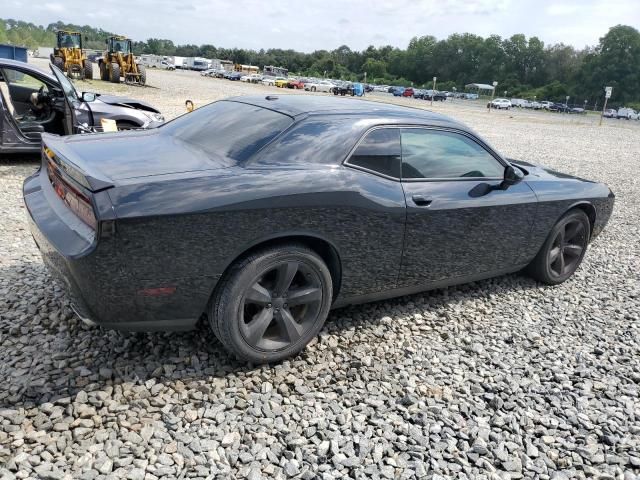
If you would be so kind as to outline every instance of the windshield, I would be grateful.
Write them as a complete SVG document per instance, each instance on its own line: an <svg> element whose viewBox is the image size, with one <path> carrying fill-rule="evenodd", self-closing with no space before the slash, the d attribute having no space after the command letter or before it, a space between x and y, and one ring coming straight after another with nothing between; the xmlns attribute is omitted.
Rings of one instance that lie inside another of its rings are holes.
<svg viewBox="0 0 640 480"><path fill-rule="evenodd" d="M59 43L60 47L65 48L80 48L80 35L76 34L67 34L59 33Z"/></svg>
<svg viewBox="0 0 640 480"><path fill-rule="evenodd" d="M69 102L76 101L78 100L78 94L70 80L64 75L62 71L52 64L49 65L53 73L56 77L63 91L65 96Z"/></svg>
<svg viewBox="0 0 640 480"><path fill-rule="evenodd" d="M118 53L128 54L130 53L129 48L129 41L127 40L115 40L114 38L112 45L112 51Z"/></svg>
<svg viewBox="0 0 640 480"><path fill-rule="evenodd" d="M243 163L288 127L293 121L291 117L263 108L238 102L226 101L219 101L195 110L176 119L165 127L173 137L198 148L210 155L233 160L228 164Z"/></svg>

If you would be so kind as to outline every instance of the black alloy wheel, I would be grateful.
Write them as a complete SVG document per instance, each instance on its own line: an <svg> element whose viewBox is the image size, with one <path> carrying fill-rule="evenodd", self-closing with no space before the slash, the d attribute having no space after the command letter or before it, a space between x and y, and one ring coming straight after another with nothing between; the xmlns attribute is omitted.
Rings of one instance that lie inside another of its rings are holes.
<svg viewBox="0 0 640 480"><path fill-rule="evenodd" d="M324 324L332 301L333 288L331 275L323 260L313 251L303 245L295 243L289 243L259 250L239 260L230 267L220 280L213 297L209 318L211 328L224 347L241 359L257 363L278 361L298 353L316 336Z"/></svg>
<svg viewBox="0 0 640 480"><path fill-rule="evenodd" d="M586 244L587 233L584 223L576 219L572 219L562 225L562 227L556 233L555 237L552 242L552 247L549 251L547 258L549 269L552 275L561 278L569 272L575 271L582 258Z"/></svg>
<svg viewBox="0 0 640 480"><path fill-rule="evenodd" d="M270 267L249 286L244 296L241 308L240 328L243 338L252 348L269 351L276 351L287 347L298 341L306 331L312 327L322 306L322 292L320 275L313 269L295 260L287 260Z"/></svg>
<svg viewBox="0 0 640 480"><path fill-rule="evenodd" d="M585 212L580 209L574 209L565 214L554 226L537 255L527 268L528 273L535 279L541 282L553 285L561 283L570 278L582 262L588 246L591 228L590 221Z"/></svg>

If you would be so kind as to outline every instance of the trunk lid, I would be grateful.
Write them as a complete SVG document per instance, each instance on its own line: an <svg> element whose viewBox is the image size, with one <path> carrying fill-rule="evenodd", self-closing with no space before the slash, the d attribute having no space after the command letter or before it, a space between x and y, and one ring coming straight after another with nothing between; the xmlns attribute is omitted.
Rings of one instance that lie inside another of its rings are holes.
<svg viewBox="0 0 640 480"><path fill-rule="evenodd" d="M89 190L96 191L114 186L121 180L143 177L208 170L228 167L232 164L222 157L210 157L196 147L184 143L170 135L161 134L157 129L132 132L104 133L61 137L56 135L46 134L42 136L43 146L52 150L66 164L80 171L86 182L82 182Z"/></svg>

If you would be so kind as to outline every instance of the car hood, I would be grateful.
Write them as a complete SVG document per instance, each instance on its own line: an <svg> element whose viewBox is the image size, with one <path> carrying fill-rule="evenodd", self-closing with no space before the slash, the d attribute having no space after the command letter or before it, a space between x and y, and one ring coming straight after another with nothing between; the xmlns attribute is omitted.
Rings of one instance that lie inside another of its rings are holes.
<svg viewBox="0 0 640 480"><path fill-rule="evenodd" d="M157 113L161 113L157 109L148 103L141 100L118 96L101 94L96 94L96 99L104 103L111 105L120 106L130 108Z"/></svg>
<svg viewBox="0 0 640 480"><path fill-rule="evenodd" d="M574 180L583 182L594 183L595 182L572 175L561 172L559 172L545 166L515 159L506 159L512 164L524 169L527 173L526 180L530 181L535 180Z"/></svg>
<svg viewBox="0 0 640 480"><path fill-rule="evenodd" d="M68 136L64 137L48 134L43 134L43 143L66 161L71 163L88 178L100 179L91 188L101 189L109 185L117 186L127 180L137 178L202 171L232 167L234 162L224 157L211 157L199 149L162 132L162 128L148 130Z"/></svg>

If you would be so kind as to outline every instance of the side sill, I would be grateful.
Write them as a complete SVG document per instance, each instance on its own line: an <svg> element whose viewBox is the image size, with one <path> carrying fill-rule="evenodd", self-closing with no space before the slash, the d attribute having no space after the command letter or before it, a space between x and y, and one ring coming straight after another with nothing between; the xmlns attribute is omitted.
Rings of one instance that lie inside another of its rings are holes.
<svg viewBox="0 0 640 480"><path fill-rule="evenodd" d="M528 265L528 263L523 264L496 271L473 275L456 277L439 281L426 285L420 285L405 287L362 295L345 298L338 298L332 305L332 309L342 308L350 305L354 305L384 300L392 298L410 295L431 290L483 280L520 271Z"/></svg>

